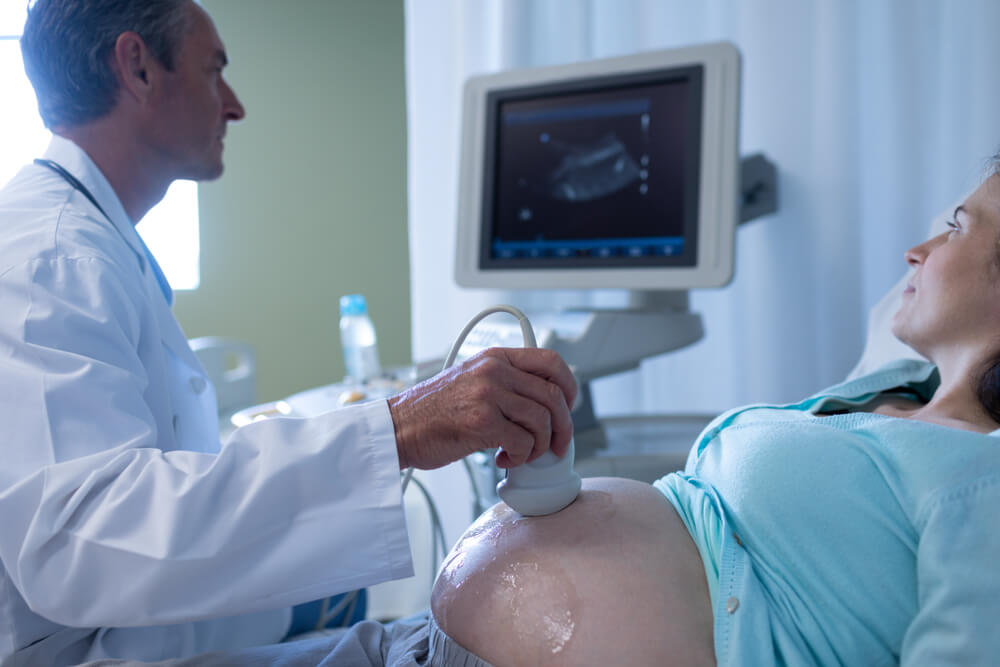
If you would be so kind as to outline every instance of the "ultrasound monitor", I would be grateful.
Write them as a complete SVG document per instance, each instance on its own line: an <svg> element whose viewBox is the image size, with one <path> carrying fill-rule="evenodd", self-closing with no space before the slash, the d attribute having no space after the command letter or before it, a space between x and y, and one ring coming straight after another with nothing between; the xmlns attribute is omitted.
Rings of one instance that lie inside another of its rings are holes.
<svg viewBox="0 0 1000 667"><path fill-rule="evenodd" d="M732 44L720 43L566 65L496 73L469 79L464 92L456 267L456 280L462 286L510 289L565 288L623 288L635 290L682 290L726 285L732 277L739 169L738 140L740 57Z"/></svg>

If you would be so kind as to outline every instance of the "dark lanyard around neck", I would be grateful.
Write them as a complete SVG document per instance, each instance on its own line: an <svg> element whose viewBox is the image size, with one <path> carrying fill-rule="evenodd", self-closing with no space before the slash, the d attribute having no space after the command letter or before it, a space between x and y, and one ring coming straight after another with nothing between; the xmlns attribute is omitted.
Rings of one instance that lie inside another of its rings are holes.
<svg viewBox="0 0 1000 667"><path fill-rule="evenodd" d="M55 172L59 175L76 190L83 195L110 221L111 219L88 189L74 176L61 165L54 161L46 159L35 159L34 163L48 168Z"/></svg>

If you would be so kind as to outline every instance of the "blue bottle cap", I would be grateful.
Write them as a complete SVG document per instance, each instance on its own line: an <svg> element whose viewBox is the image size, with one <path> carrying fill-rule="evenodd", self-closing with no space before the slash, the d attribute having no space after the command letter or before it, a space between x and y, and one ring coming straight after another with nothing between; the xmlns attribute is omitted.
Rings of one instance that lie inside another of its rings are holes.
<svg viewBox="0 0 1000 667"><path fill-rule="evenodd" d="M360 294L351 294L340 297L340 311L341 315L363 315L367 313L367 307L365 297Z"/></svg>

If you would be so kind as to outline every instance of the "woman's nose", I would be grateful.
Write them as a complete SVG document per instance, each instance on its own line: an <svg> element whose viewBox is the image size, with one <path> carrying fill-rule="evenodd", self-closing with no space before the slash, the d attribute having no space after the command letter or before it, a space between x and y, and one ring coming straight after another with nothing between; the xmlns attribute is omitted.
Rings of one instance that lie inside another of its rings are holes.
<svg viewBox="0 0 1000 667"><path fill-rule="evenodd" d="M918 253L919 246L916 246L905 251L904 256L906 263L912 267L914 267L920 264L923 256Z"/></svg>
<svg viewBox="0 0 1000 667"><path fill-rule="evenodd" d="M905 261L911 266L916 266L925 262L927 257L934 248L946 239L947 233L932 238L918 245L911 248L904 253Z"/></svg>

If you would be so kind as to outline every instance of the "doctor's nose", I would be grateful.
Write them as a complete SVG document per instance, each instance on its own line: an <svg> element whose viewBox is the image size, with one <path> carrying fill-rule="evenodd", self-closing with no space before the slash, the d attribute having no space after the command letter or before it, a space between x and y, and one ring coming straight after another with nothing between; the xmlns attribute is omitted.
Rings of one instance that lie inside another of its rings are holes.
<svg viewBox="0 0 1000 667"><path fill-rule="evenodd" d="M232 88L224 79L221 83L223 96L223 112L227 121L237 121L242 120L245 116L245 110Z"/></svg>

